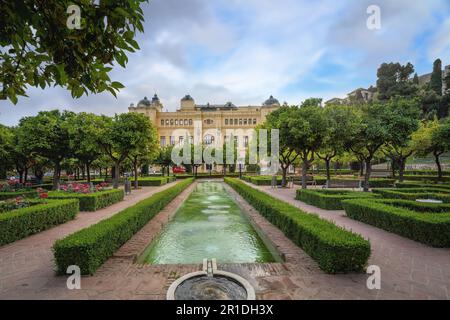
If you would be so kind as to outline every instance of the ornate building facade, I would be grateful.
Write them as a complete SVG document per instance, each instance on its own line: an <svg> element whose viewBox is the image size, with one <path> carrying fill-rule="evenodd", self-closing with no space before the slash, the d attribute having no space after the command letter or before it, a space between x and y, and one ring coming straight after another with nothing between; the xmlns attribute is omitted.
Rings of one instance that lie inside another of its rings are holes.
<svg viewBox="0 0 450 320"><path fill-rule="evenodd" d="M190 139L194 143L194 136L201 136L204 144L208 145L213 144L220 144L227 141L230 137L231 133L238 147L247 147L250 137L248 132L255 127L265 121L267 115L280 107L279 101L272 96L259 106L236 106L232 103L228 102L222 105L214 105L210 104L202 105L197 105L192 97L188 95L181 99L180 108L174 112L163 111L164 107L156 93L150 101L146 97L135 105L131 104L129 108L129 112L135 112L144 114L149 117L152 122L157 129L161 147L172 145L182 144L186 138Z"/></svg>

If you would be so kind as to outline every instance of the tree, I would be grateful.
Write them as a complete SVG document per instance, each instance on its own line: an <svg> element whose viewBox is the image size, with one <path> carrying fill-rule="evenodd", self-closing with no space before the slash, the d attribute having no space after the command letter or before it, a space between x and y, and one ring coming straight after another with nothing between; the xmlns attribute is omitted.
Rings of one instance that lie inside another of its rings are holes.
<svg viewBox="0 0 450 320"><path fill-rule="evenodd" d="M113 187L118 188L120 172L120 166L125 159L127 159L130 154L141 146L146 144L153 139L153 128L151 122L145 115L136 113L123 113L112 117L100 116L96 117L97 128L96 141L102 149L110 158L114 165L115 173Z"/></svg>
<svg viewBox="0 0 450 320"><path fill-rule="evenodd" d="M327 123L324 117L324 113L323 108L309 105L303 105L298 108L294 108L292 113L286 121L289 128L290 135L288 138L288 142L302 161L302 188L307 189L307 171L314 159L316 153L323 145L326 136L327 128Z"/></svg>
<svg viewBox="0 0 450 320"><path fill-rule="evenodd" d="M356 128L354 121L354 112L353 108L346 106L335 106L331 105L324 108L324 119L327 123L326 125L327 129L322 146L316 153L317 157L325 162L327 180L331 180L330 167L331 160L340 155L345 151L345 143L352 137L355 132Z"/></svg>
<svg viewBox="0 0 450 320"><path fill-rule="evenodd" d="M357 128L356 132L346 146L360 159L364 161L366 169L364 180L364 191L368 191L370 187L369 183L371 172L371 165L375 155L384 144L400 141L411 132L411 128L415 125L417 110L405 100L398 97L386 103L374 103L362 106L359 113L355 118Z"/></svg>
<svg viewBox="0 0 450 320"><path fill-rule="evenodd" d="M0 179L6 179L7 170L11 167L11 153L13 145L13 134L10 128L0 124Z"/></svg>
<svg viewBox="0 0 450 320"><path fill-rule="evenodd" d="M296 108L284 106L267 115L265 123L261 127L261 129L268 129L268 137L271 136L270 131L274 129L279 129L279 160L282 173L282 185L284 188L287 184L287 171L290 165L297 159L298 155L295 151L295 147L290 139L292 134L292 129L293 122L288 120L292 118ZM269 145L271 145L270 138L268 138Z"/></svg>
<svg viewBox="0 0 450 320"><path fill-rule="evenodd" d="M405 111L405 116L402 123L399 118L397 125L397 130L392 130L391 136L382 150L385 155L392 160L393 169L396 165L399 170L399 178L400 182L404 182L404 173L407 159L414 153L414 147L412 141L412 134L419 128L419 124L418 120L419 116L419 104L418 100L409 100L397 98L390 101L391 107L395 110L401 110Z"/></svg>
<svg viewBox="0 0 450 320"><path fill-rule="evenodd" d="M22 118L19 123L20 132L24 140L28 144L31 151L47 159L52 163L54 168L53 181L53 189L57 190L59 186L59 182L61 170L61 162L72 155L72 151L70 147L70 138L66 121L74 116L74 112L54 110L52 111L40 111L37 116Z"/></svg>
<svg viewBox="0 0 450 320"><path fill-rule="evenodd" d="M429 85L431 90L433 90L437 95L442 96L442 62L440 59L436 59L433 65L433 71L431 75L431 79Z"/></svg>
<svg viewBox="0 0 450 320"><path fill-rule="evenodd" d="M171 166L175 163L173 163L171 155L172 155L172 149L175 147L172 145L168 145L168 146L161 148L160 149L158 154L153 163L159 165L162 169L162 175L164 176L165 169L167 169L168 176L169 176L170 170L170 166Z"/></svg>
<svg viewBox="0 0 450 320"><path fill-rule="evenodd" d="M417 156L423 157L427 156L431 153L433 156L437 167L438 177L441 180L443 176L442 171L442 167L440 161L440 156L450 150L450 118L441 123L436 117L433 121L423 121L417 131L412 135L413 147Z"/></svg>
<svg viewBox="0 0 450 320"><path fill-rule="evenodd" d="M418 75L419 74L415 73L413 78L413 82L415 85L419 85L420 84Z"/></svg>
<svg viewBox="0 0 450 320"><path fill-rule="evenodd" d="M409 98L411 98L416 95L418 88L414 83L410 81L410 77L414 72L414 67L410 62L403 66L399 63L383 63L379 68L377 72L377 78L378 99L381 101L388 101L391 97L398 96Z"/></svg>
<svg viewBox="0 0 450 320"><path fill-rule="evenodd" d="M124 86L117 81L111 81L108 75L116 63L125 68L127 61L126 52L133 52L140 48L135 40L136 32L143 32L143 12L140 6L143 0L101 1L76 1L62 0L30 1L0 1L0 74L2 74L2 83L0 87L0 99L8 99L16 105L18 96L26 96L27 87L31 86L44 88L53 84L66 88L71 91L73 97L77 98L89 92L98 93L106 90L114 94ZM75 13L79 7L80 29L76 25ZM68 7L75 3L78 8Z"/></svg>
<svg viewBox="0 0 450 320"><path fill-rule="evenodd" d="M78 159L84 168L86 169L88 182L91 181L90 171L92 163L101 155L101 151L98 146L96 139L97 132L96 121L96 115L82 112L70 118L66 125L70 136L70 143L71 147L74 151L74 157Z"/></svg>

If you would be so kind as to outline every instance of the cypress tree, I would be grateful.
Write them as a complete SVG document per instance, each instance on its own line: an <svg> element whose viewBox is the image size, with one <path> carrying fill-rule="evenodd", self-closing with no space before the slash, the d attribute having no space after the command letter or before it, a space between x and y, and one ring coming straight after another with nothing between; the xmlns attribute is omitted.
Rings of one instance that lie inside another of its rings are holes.
<svg viewBox="0 0 450 320"><path fill-rule="evenodd" d="M419 85L419 78L417 73L416 72L413 79L413 83L417 85Z"/></svg>
<svg viewBox="0 0 450 320"><path fill-rule="evenodd" d="M434 62L433 67L433 71L431 77L430 85L430 89L431 89L437 93L438 95L442 96L442 63L440 59L438 59Z"/></svg>

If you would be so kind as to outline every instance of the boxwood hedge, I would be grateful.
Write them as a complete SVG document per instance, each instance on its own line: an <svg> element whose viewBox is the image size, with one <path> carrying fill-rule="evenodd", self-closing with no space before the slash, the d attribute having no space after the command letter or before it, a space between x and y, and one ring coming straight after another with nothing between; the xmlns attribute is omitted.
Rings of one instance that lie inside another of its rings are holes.
<svg viewBox="0 0 450 320"><path fill-rule="evenodd" d="M341 202L343 200L357 198L369 198L378 197L378 195L366 192L360 192L341 190L318 190L298 189L296 192L296 199L302 201L306 203L326 210L342 210L343 208Z"/></svg>
<svg viewBox="0 0 450 320"><path fill-rule="evenodd" d="M48 199L65 199L74 198L79 200L80 211L95 211L109 206L115 203L122 201L124 197L124 191L121 189L111 189L113 190L108 190L91 193L89 194L73 193L61 191L52 191L48 193Z"/></svg>
<svg viewBox="0 0 450 320"><path fill-rule="evenodd" d="M435 182L439 181L446 182L450 182L450 176L443 176L440 180L437 175L404 175L404 179L406 180L413 181L426 181Z"/></svg>
<svg viewBox="0 0 450 320"><path fill-rule="evenodd" d="M76 265L80 267L82 274L92 274L121 246L125 243L137 232L144 226L170 202L192 183L193 179L186 179L165 190L155 194L131 207L127 208L113 216L87 228L81 230L63 239L56 241L53 247L55 260L58 274L64 274L68 266L72 265Z"/></svg>
<svg viewBox="0 0 450 320"><path fill-rule="evenodd" d="M74 199L68 199L64 200L45 200L45 202L37 200L32 200L38 203L28 207L14 210L0 214L0 245L7 244L58 225L68 221L74 219L79 210L78 200Z"/></svg>
<svg viewBox="0 0 450 320"><path fill-rule="evenodd" d="M450 211L442 211L446 208L442 206L436 206L432 213L428 210L435 205L429 204L419 204L413 201L375 201L368 199L352 199L343 201L343 205L347 215L351 218L377 227L434 247L450 247Z"/></svg>
<svg viewBox="0 0 450 320"><path fill-rule="evenodd" d="M402 189L374 189L373 192L379 194L385 198L398 199L412 200L421 199L434 199L443 201L445 203L450 203L450 190L441 189L437 188L404 188Z"/></svg>
<svg viewBox="0 0 450 320"><path fill-rule="evenodd" d="M36 191L37 190L23 190L25 191L9 192L0 192L0 201L18 197L24 197L28 198L33 197L38 195Z"/></svg>
<svg viewBox="0 0 450 320"><path fill-rule="evenodd" d="M272 197L265 193L255 189L236 179L229 178L225 178L225 181L272 223L282 230L284 234L300 247L314 259L317 261L321 269L328 273L348 272L355 271L359 272L364 270L371 251L369 242L360 236L335 225L331 222L324 220L313 214L309 214L278 199Z"/></svg>
<svg viewBox="0 0 450 320"><path fill-rule="evenodd" d="M446 189L450 189L450 184L434 183L429 183L413 182L409 181L411 182L405 181L407 182L396 182L395 185L396 188L433 188Z"/></svg>

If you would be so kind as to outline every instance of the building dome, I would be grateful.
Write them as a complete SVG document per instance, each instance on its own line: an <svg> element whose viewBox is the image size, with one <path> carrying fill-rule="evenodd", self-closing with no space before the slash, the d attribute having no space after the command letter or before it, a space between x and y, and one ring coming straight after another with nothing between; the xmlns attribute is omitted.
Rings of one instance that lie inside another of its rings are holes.
<svg viewBox="0 0 450 320"><path fill-rule="evenodd" d="M151 105L151 102L146 98L148 97L144 97L144 99L143 99L140 101L139 101L137 106L140 107L138 106L143 106L147 107Z"/></svg>
<svg viewBox="0 0 450 320"><path fill-rule="evenodd" d="M228 102L223 106L226 108L236 108L236 107L232 102Z"/></svg>
<svg viewBox="0 0 450 320"><path fill-rule="evenodd" d="M189 95L187 95L180 100L184 101L194 101L194 99Z"/></svg>
<svg viewBox="0 0 450 320"><path fill-rule="evenodd" d="M152 99L152 103L159 103L160 101L160 100L156 93L155 94Z"/></svg>
<svg viewBox="0 0 450 320"><path fill-rule="evenodd" d="M280 105L279 101L271 95L269 98L269 99L266 100L263 105L265 106Z"/></svg>

